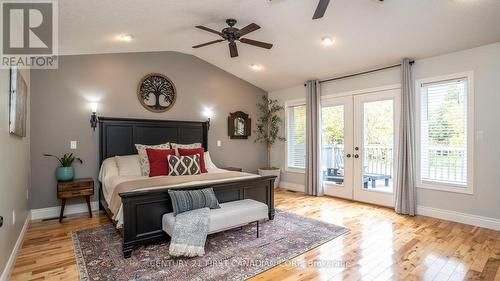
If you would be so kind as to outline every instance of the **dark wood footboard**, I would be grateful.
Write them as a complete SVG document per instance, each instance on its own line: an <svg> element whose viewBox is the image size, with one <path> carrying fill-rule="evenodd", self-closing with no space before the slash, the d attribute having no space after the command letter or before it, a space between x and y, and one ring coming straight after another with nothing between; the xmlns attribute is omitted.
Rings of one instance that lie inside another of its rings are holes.
<svg viewBox="0 0 500 281"><path fill-rule="evenodd" d="M168 193L168 189L149 190L121 193L123 208L123 227L122 231L123 241L123 253L126 258L130 257L134 246L145 244L167 239L168 235L162 230L162 216L166 213L172 212L172 205ZM181 188L182 190L191 189L213 188L217 198L220 203L245 199L252 199L267 204L269 208L269 219L273 220L275 211L274 206L274 176L265 176L256 178L237 180L223 183L204 185L199 185ZM110 216L107 205L103 197L101 196L101 204Z"/></svg>

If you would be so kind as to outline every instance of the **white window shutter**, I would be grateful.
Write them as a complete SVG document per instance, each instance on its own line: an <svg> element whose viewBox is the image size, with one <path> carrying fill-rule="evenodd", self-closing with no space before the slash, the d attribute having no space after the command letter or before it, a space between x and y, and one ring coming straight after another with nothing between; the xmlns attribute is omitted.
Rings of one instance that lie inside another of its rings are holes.
<svg viewBox="0 0 500 281"><path fill-rule="evenodd" d="M287 157L288 161L287 166L291 168L305 168L305 154L306 146L305 148L306 122L306 109L305 105L299 105L297 106L292 106L288 108L288 112L287 121L288 126L287 131L288 131L287 142L288 146L287 149L288 153Z"/></svg>
<svg viewBox="0 0 500 281"><path fill-rule="evenodd" d="M467 78L449 80L431 83L421 84L420 120L420 179L423 184L442 184L467 187L468 181L468 92L468 83Z"/></svg>

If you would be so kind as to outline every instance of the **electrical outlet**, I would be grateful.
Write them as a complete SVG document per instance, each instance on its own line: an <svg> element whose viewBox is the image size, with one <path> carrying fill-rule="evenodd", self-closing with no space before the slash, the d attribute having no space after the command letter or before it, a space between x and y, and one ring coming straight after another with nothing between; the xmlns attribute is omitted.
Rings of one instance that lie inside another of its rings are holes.
<svg viewBox="0 0 500 281"><path fill-rule="evenodd" d="M0 216L0 227L4 226L3 225L3 220L4 222L3 216Z"/></svg>
<svg viewBox="0 0 500 281"><path fill-rule="evenodd" d="M77 141L70 141L70 148L74 150L78 149L77 148Z"/></svg>
<svg viewBox="0 0 500 281"><path fill-rule="evenodd" d="M12 214L12 224L15 225L16 219L15 209L14 211L13 209Z"/></svg>
<svg viewBox="0 0 500 281"><path fill-rule="evenodd" d="M217 140L217 147L221 147L222 145L222 144L221 140Z"/></svg>

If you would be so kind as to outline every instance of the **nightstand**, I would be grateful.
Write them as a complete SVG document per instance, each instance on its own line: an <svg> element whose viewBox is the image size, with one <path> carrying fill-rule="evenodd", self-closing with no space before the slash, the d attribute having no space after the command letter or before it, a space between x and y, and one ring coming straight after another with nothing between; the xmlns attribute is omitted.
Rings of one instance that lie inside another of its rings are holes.
<svg viewBox="0 0 500 281"><path fill-rule="evenodd" d="M88 208L90 218L92 218L92 212L90 204L90 196L94 195L94 180L91 178L85 178L83 179L75 179L71 181L63 182L58 182L57 187L57 198L62 200L61 203L61 209L60 213L59 222L63 222L62 221L64 214L64 210L67 199L81 197L85 196Z"/></svg>
<svg viewBox="0 0 500 281"><path fill-rule="evenodd" d="M223 167L225 168L221 168L226 170L233 171L242 172L242 168L234 167Z"/></svg>

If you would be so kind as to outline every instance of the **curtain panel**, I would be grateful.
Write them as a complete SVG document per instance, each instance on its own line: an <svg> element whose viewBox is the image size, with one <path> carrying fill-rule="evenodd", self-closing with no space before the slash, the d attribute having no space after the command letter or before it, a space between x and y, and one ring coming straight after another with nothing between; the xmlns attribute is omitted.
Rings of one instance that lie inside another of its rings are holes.
<svg viewBox="0 0 500 281"><path fill-rule="evenodd" d="M415 115L415 102L414 87L410 59L406 58L402 61L401 72L401 110L400 131L398 157L397 177L395 189L395 211L398 213L413 216L416 214L416 169L415 128L416 124Z"/></svg>
<svg viewBox="0 0 500 281"><path fill-rule="evenodd" d="M319 80L306 81L306 160L306 190L307 194L317 196L323 196L323 188L321 176L321 95L321 89Z"/></svg>

